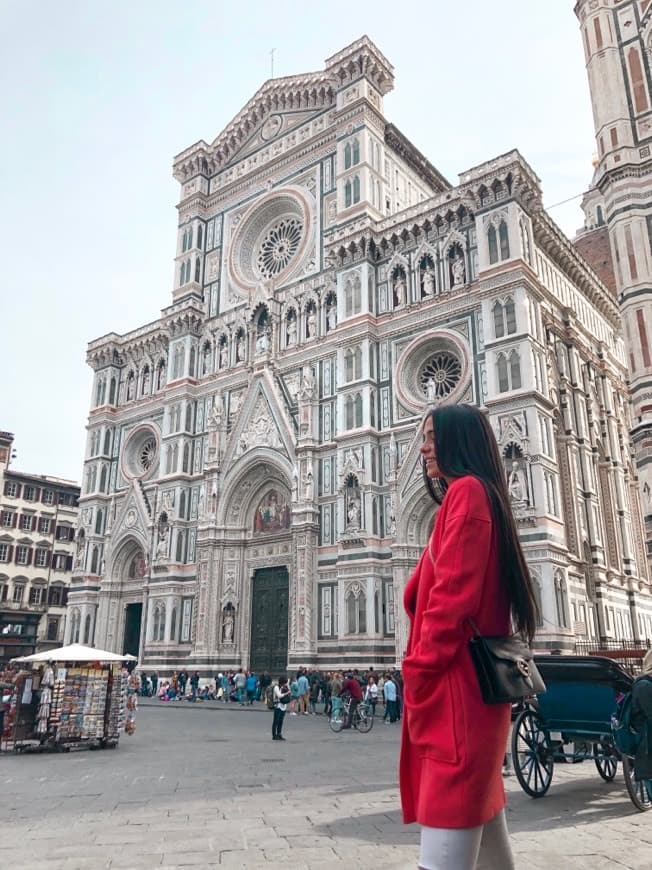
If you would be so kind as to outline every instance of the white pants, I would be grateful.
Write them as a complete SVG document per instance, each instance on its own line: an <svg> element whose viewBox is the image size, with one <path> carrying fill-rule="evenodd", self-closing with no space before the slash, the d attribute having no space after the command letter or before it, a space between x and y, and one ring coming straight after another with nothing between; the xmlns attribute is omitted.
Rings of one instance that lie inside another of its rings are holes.
<svg viewBox="0 0 652 870"><path fill-rule="evenodd" d="M514 870L514 865L505 818L504 809L486 824L473 828L449 829L422 826L419 865L422 870Z"/></svg>

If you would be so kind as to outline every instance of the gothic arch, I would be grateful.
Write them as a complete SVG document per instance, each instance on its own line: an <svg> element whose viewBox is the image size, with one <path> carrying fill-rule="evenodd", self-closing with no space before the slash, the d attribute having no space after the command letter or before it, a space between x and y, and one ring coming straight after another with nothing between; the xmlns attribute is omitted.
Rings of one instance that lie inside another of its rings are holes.
<svg viewBox="0 0 652 870"><path fill-rule="evenodd" d="M259 447L247 452L231 465L231 469L224 482L224 487L219 499L216 518L219 525L233 525L249 527L247 524L266 489L273 488L274 483L289 493L291 489L293 467L289 460L277 451L267 447Z"/></svg>
<svg viewBox="0 0 652 870"><path fill-rule="evenodd" d="M128 572L131 561L136 557L139 551L143 554L143 559L148 560L148 544L145 536L137 530L132 530L117 542L108 557L105 576L110 577L112 581L120 584L123 591L129 581Z"/></svg>
<svg viewBox="0 0 652 870"><path fill-rule="evenodd" d="M397 543L405 545L423 547L427 544L437 508L436 504L426 490L422 480L416 480L410 486L405 495L396 506L397 525L396 536Z"/></svg>

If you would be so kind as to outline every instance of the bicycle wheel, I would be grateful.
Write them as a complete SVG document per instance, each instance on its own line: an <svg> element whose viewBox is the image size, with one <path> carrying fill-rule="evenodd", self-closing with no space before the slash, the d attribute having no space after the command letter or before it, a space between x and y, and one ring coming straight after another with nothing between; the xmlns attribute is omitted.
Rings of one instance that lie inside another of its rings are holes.
<svg viewBox="0 0 652 870"><path fill-rule="evenodd" d="M329 719L329 726L333 732L337 733L341 731L344 725L344 714L341 709L332 713Z"/></svg>
<svg viewBox="0 0 652 870"><path fill-rule="evenodd" d="M357 708L357 721L356 726L358 731L362 733L368 733L373 726L373 717L369 709L363 705Z"/></svg>

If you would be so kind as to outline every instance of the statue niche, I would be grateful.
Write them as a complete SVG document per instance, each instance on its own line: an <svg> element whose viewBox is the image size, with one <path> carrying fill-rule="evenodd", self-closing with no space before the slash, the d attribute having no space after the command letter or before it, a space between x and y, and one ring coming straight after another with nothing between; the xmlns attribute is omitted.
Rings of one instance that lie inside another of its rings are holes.
<svg viewBox="0 0 652 870"><path fill-rule="evenodd" d="M513 507L517 510L529 507L530 503L525 460L521 449L515 444L509 444L504 452L504 457L509 497Z"/></svg>

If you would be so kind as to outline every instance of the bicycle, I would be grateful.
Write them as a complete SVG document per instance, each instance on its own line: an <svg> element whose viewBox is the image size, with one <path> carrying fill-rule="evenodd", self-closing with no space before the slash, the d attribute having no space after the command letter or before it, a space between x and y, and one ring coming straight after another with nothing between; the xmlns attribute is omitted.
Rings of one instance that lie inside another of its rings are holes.
<svg viewBox="0 0 652 870"><path fill-rule="evenodd" d="M373 717L372 712L368 704L364 702L360 702L356 708L352 722L352 726L362 733L368 733L373 726ZM351 702L351 698L346 699L341 699L341 704L334 708L329 719L329 726L333 732L338 733L342 730L349 718L349 714Z"/></svg>

